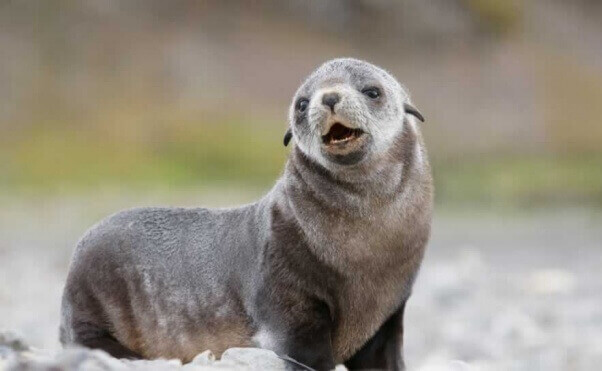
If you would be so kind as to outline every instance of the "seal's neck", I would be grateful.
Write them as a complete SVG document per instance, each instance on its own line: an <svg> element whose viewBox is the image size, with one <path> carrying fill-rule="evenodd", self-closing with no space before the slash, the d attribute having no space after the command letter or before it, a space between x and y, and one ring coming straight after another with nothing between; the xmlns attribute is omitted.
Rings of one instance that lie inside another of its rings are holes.
<svg viewBox="0 0 602 371"><path fill-rule="evenodd" d="M302 152L299 148L294 147L288 162L284 175L286 182L286 193L292 205L310 200L331 211L346 212L361 216L365 210L380 205L385 205L402 193L415 163L416 147L419 143L416 132L408 125L404 125L404 129L395 140L387 152L378 155L374 155L359 164L336 170L328 169Z"/></svg>
<svg viewBox="0 0 602 371"><path fill-rule="evenodd" d="M342 272L351 264L375 266L398 262L399 254L406 254L399 247L406 235L417 228L410 223L422 220L416 213L430 214L430 208L421 208L428 195L430 190L428 162L423 154L419 132L404 124L404 128L386 153L362 163L365 168L354 168L352 176L348 173L343 176L323 167L297 149L293 149L283 177L273 191L277 194L276 207L282 210L281 215L286 215L286 223L292 223L300 230L310 249L326 263Z"/></svg>

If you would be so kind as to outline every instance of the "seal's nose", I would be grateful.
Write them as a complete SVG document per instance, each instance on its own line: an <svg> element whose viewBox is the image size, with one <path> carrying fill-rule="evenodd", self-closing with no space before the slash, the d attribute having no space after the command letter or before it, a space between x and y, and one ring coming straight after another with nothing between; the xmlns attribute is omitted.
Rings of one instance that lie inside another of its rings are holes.
<svg viewBox="0 0 602 371"><path fill-rule="evenodd" d="M326 106L330 107L331 111L334 112L334 106L340 101L340 97L338 93L324 93L322 97L322 104L326 105Z"/></svg>

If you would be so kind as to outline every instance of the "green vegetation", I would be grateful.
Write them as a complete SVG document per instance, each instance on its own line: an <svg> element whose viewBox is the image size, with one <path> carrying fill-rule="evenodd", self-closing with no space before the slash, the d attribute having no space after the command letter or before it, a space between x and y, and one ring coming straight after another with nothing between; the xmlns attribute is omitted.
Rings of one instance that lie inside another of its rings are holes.
<svg viewBox="0 0 602 371"><path fill-rule="evenodd" d="M518 208L531 208L535 207L576 205L592 207L602 207L602 154L589 154L588 155L552 156L541 155L490 157L441 162L435 164L434 169L438 204L454 207L455 206L473 205Z"/></svg>
<svg viewBox="0 0 602 371"><path fill-rule="evenodd" d="M137 140L117 139L92 131L59 129L55 127L49 131L39 130L29 133L26 138L7 143L0 147L0 155L4 160L0 166L0 187L13 190L25 190L39 192L65 191L111 185L142 187L149 184L175 186L200 185L214 186L225 182L261 186L271 183L281 170L286 157L286 151L282 145L283 127L231 120L212 124L184 123L150 137Z"/></svg>
<svg viewBox="0 0 602 371"><path fill-rule="evenodd" d="M516 0L507 0L503 1L495 0L464 0L467 7L479 20L482 27L493 34L500 35L506 34L516 30L522 16L522 4Z"/></svg>
<svg viewBox="0 0 602 371"><path fill-rule="evenodd" d="M281 143L283 129L282 125L253 123L240 120L225 120L214 124L186 123L175 125L159 137L142 140L113 140L98 133L70 130L34 131L19 141L4 144L0 150L3 161L0 168L0 188L7 192L32 192L45 194L55 192L93 191L101 187L118 186L125 189L140 190L164 187L198 187L202 189L227 187L245 189L268 189L281 172L288 152ZM551 155L461 157L455 160L435 160L433 165L437 192L437 204L446 207L483 206L521 208L572 204L602 207L602 154L572 155L567 156Z"/></svg>

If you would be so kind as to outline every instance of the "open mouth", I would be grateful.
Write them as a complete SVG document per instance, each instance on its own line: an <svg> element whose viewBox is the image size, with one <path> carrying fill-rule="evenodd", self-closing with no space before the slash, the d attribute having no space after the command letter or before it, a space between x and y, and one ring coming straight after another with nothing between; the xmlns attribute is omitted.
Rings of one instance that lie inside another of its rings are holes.
<svg viewBox="0 0 602 371"><path fill-rule="evenodd" d="M345 126L338 122L335 122L330 128L327 134L322 136L322 140L324 144L328 145L333 144L337 144L349 142L358 138L364 133L361 129L355 129L349 128Z"/></svg>

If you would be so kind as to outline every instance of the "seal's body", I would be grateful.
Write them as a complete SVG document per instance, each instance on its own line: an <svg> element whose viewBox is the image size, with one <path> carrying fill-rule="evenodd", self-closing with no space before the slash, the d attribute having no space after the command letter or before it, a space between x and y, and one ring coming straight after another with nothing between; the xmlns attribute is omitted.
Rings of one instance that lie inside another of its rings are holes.
<svg viewBox="0 0 602 371"><path fill-rule="evenodd" d="M63 298L61 333L62 344L76 344L103 349L117 357L178 358L187 361L208 348L218 355L228 347L258 345L317 369L328 369L343 361L350 368L404 368L401 350L403 310L428 241L432 208L432 183L428 162L415 117L423 118L409 103L408 96L394 78L380 68L354 59L337 59L320 66L299 88L290 110L290 125L284 144L294 137L294 145L283 175L270 192L258 202L240 208L215 210L203 209L146 208L120 212L99 223L84 236L75 251Z"/></svg>

